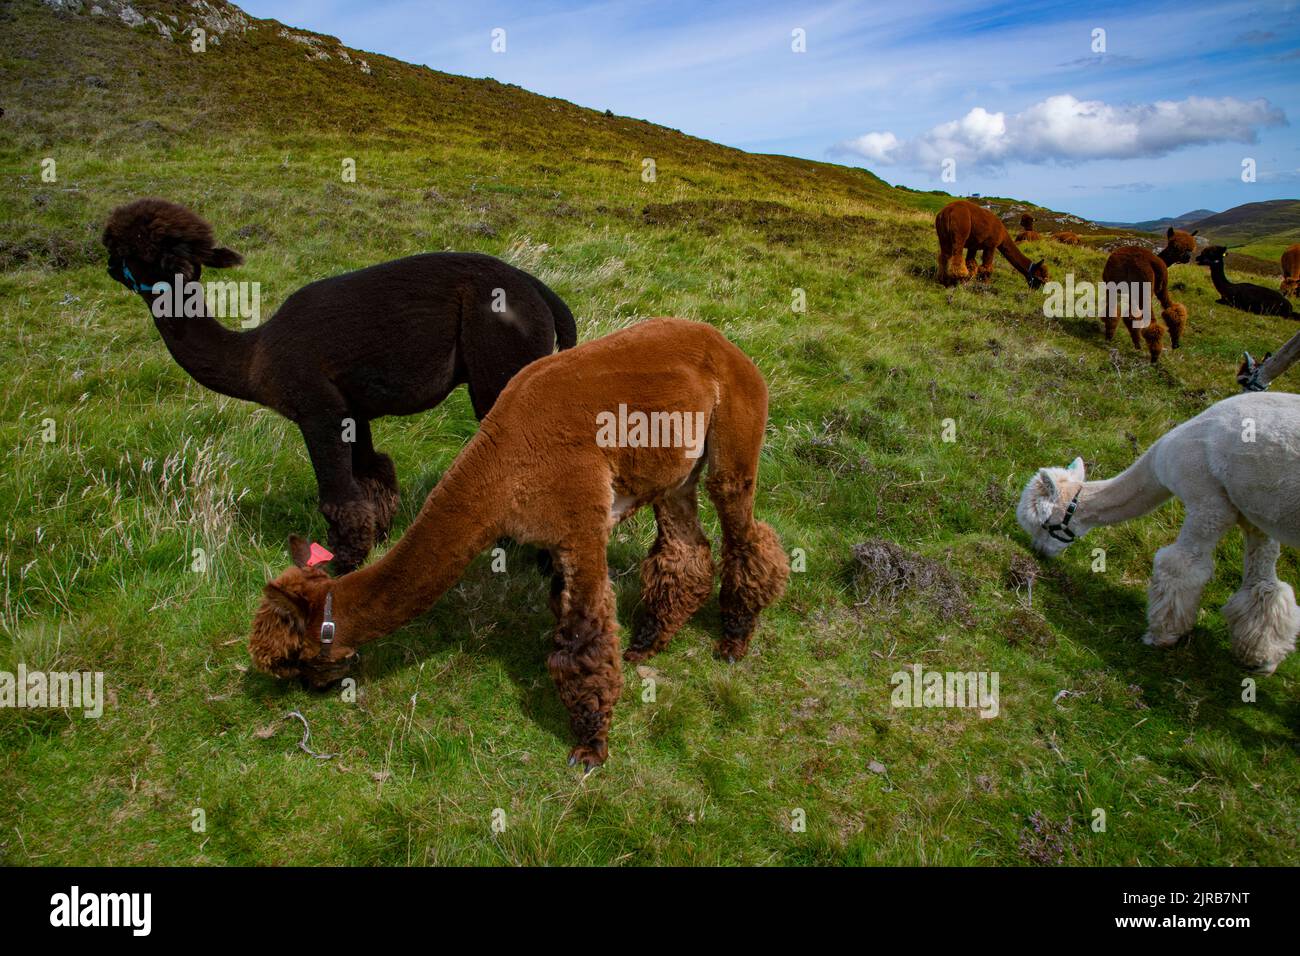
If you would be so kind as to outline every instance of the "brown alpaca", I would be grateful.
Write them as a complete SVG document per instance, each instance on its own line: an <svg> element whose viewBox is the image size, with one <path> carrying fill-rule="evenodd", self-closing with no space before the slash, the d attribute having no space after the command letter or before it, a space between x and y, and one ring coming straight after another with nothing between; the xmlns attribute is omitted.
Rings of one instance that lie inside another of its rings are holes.
<svg viewBox="0 0 1300 956"><path fill-rule="evenodd" d="M939 242L938 275L941 283L950 286L968 280L975 269L976 253L982 253L982 260L974 276L981 281L991 281L994 254L997 250L1024 277L1031 288L1039 288L1049 277L1043 260L1034 263L1018 249L1000 219L992 213L966 200L956 200L943 208L936 217L935 226Z"/></svg>
<svg viewBox="0 0 1300 956"><path fill-rule="evenodd" d="M1165 248L1156 253L1166 266L1190 263L1196 250L1196 241L1194 237L1198 234L1199 230L1188 232L1168 227L1166 235L1167 242Z"/></svg>
<svg viewBox="0 0 1300 956"><path fill-rule="evenodd" d="M1022 214L1020 221L1021 230L1015 237L1016 242L1040 241L1042 237L1034 228L1034 217L1027 214Z"/></svg>
<svg viewBox="0 0 1300 956"><path fill-rule="evenodd" d="M185 207L160 199L141 199L114 209L103 232L110 276L143 298L172 357L198 382L217 392L270 407L299 426L317 478L320 511L327 518L335 571L342 573L361 565L375 542L384 540L399 504L399 488L392 458L373 448L370 422L385 415L408 415L434 407L461 383L467 384L475 415L482 418L512 375L534 359L573 345L577 337L573 315L559 297L535 277L487 255L458 253L416 255L310 283L289 296L269 320L243 333L225 327L202 306L197 315L160 315L157 305L170 299L161 289L181 275L186 283L198 283L204 267L225 268L243 263L240 254L215 246L212 226Z"/></svg>
<svg viewBox="0 0 1300 956"><path fill-rule="evenodd" d="M1160 304L1173 349L1179 348L1187 320L1187 310L1183 305L1173 302L1168 293L1168 270L1164 261L1148 250L1134 246L1123 246L1114 250L1107 259L1103 271L1103 288L1099 305L1102 309L1106 341L1112 341L1120 320L1120 303L1116 285L1123 284L1127 290L1132 283L1145 283L1151 297L1146 302L1149 310L1152 298ZM1163 348L1163 338L1166 326L1152 314L1144 328L1140 324L1144 319L1140 305L1130 296L1123 321L1129 332L1135 348L1140 348L1145 340L1152 364L1157 362Z"/></svg>
<svg viewBox="0 0 1300 956"><path fill-rule="evenodd" d="M1284 295L1300 295L1300 243L1289 246L1281 256L1282 280L1280 292Z"/></svg>
<svg viewBox="0 0 1300 956"><path fill-rule="evenodd" d="M1053 233L1052 238L1056 241L1066 245L1077 246L1081 244L1081 238L1077 233L1066 231Z"/></svg>
<svg viewBox="0 0 1300 956"><path fill-rule="evenodd" d="M698 519L696 485L707 463L706 487L722 526L719 656L732 662L745 656L761 610L782 595L790 568L774 530L752 517L757 471L767 417L767 389L761 373L743 353L710 326L677 319L655 319L532 363L510 382L477 432L432 492L406 534L383 558L358 571L333 579L309 565L306 542L291 539L294 566L268 585L252 626L249 650L258 669L323 687L344 675L355 661L355 648L390 633L434 604L480 552L502 536L547 548L554 559L551 608L558 621L548 665L578 742L569 759L589 768L606 760L610 717L623 685L615 601L606 561L606 544L613 527L646 504L654 508L659 536L641 566L643 617L624 659L637 662L659 651L711 595L715 570L711 548ZM327 598L332 610L332 644L321 641ZM654 414L649 430L636 431L637 416Z"/></svg>

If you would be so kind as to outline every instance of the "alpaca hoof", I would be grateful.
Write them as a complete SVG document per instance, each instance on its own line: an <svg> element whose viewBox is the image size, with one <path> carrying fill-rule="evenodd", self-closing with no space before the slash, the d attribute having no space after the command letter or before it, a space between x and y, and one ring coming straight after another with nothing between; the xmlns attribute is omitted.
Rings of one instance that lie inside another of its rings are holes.
<svg viewBox="0 0 1300 956"><path fill-rule="evenodd" d="M731 643L719 644L715 649L715 657L729 664L734 664L741 660L746 656L747 648Z"/></svg>
<svg viewBox="0 0 1300 956"><path fill-rule="evenodd" d="M1176 635L1171 637L1166 635L1157 635L1149 631L1142 637L1142 642L1149 646L1160 648L1171 647L1177 644L1181 638L1181 635Z"/></svg>
<svg viewBox="0 0 1300 956"><path fill-rule="evenodd" d="M643 648L629 647L624 651L623 656L624 661L631 663L639 663L648 659L653 656L653 652L647 648Z"/></svg>
<svg viewBox="0 0 1300 956"><path fill-rule="evenodd" d="M597 767L603 764L607 755L607 745L601 743L592 745L579 745L573 748L568 759L568 766L574 767L581 761L584 777Z"/></svg>

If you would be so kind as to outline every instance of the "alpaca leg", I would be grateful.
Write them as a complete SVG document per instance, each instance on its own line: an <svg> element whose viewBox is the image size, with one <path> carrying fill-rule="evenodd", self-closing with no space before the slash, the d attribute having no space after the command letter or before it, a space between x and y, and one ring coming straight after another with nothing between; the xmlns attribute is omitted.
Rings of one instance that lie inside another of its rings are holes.
<svg viewBox="0 0 1300 956"><path fill-rule="evenodd" d="M1300 631L1300 611L1292 587L1278 579L1275 566L1281 551L1279 544L1249 523L1242 521L1245 538L1245 554L1242 586L1224 606L1223 613L1231 631L1234 654L1244 666L1259 674L1271 674L1285 657L1295 650L1297 635Z"/></svg>
<svg viewBox="0 0 1300 956"><path fill-rule="evenodd" d="M1107 300L1104 307L1104 317L1103 321L1104 329L1104 337L1107 342L1113 341L1115 333L1120 323L1120 311L1117 304L1111 301Z"/></svg>
<svg viewBox="0 0 1300 956"><path fill-rule="evenodd" d="M1180 348L1182 336L1186 328L1188 314L1185 306L1179 303L1172 303L1162 310L1162 318L1167 326L1172 347L1176 349Z"/></svg>
<svg viewBox="0 0 1300 956"><path fill-rule="evenodd" d="M720 603L723 635L716 648L718 656L731 662L742 659L747 653L760 611L779 598L783 592L790 572L789 562L773 529L765 523L754 520L752 512L754 481L753 476L739 477L712 474L707 483L709 494L718 512L723 528L723 535Z"/></svg>
<svg viewBox="0 0 1300 956"><path fill-rule="evenodd" d="M1135 324L1142 319L1140 315L1134 316L1131 315L1124 318L1124 323L1130 335L1134 348L1141 349L1141 329Z"/></svg>
<svg viewBox="0 0 1300 956"><path fill-rule="evenodd" d="M355 442L352 447L353 473L365 497L375 508L375 540L380 543L386 538L400 502L400 492L393 462L388 455L378 452L374 449L369 420L357 418Z"/></svg>
<svg viewBox="0 0 1300 956"><path fill-rule="evenodd" d="M994 256L995 250L992 248L986 248L982 250L981 263L977 273L977 277L980 281L989 282L992 280Z"/></svg>
<svg viewBox="0 0 1300 956"><path fill-rule="evenodd" d="M1141 332L1143 340L1148 350L1152 364L1156 364L1163 349L1163 341L1166 330L1163 324L1153 319Z"/></svg>
<svg viewBox="0 0 1300 956"><path fill-rule="evenodd" d="M1189 503L1185 519L1176 542L1157 551L1148 590L1148 630L1143 642L1158 647L1171 646L1193 629L1203 589L1213 575L1214 550L1218 542L1238 519L1237 511L1226 499L1219 497L1205 502Z"/></svg>
<svg viewBox="0 0 1300 956"><path fill-rule="evenodd" d="M963 259L962 252L959 247L952 255L949 260L948 272L957 284L967 281L970 277L971 273Z"/></svg>
<svg viewBox="0 0 1300 956"><path fill-rule="evenodd" d="M659 536L641 566L643 616L636 629L634 638L624 655L625 660L635 662L649 658L664 648L679 629L708 599L713 590L714 568L710 544L699 523L695 476L687 484L654 505Z"/></svg>
<svg viewBox="0 0 1300 956"><path fill-rule="evenodd" d="M615 596L608 577L604 537L592 537L579 545L564 547L552 553L564 576L564 587L558 599L561 611L554 637L555 648L546 663L568 714L577 743L568 758L571 765L581 761L587 770L604 762L608 753L608 731L614 706L622 691L623 677L619 654Z"/></svg>
<svg viewBox="0 0 1300 956"><path fill-rule="evenodd" d="M374 505L365 495L352 473L352 454L348 443L343 441L342 420L346 415L341 413L299 423L318 482L321 512L329 523L328 545L334 556L332 567L336 574L344 574L354 570L363 562L374 544L376 520Z"/></svg>

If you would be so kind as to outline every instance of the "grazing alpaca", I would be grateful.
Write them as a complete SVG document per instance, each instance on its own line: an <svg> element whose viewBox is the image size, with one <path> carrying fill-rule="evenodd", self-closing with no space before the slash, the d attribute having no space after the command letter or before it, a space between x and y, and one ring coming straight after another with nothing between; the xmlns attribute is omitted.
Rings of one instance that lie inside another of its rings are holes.
<svg viewBox="0 0 1300 956"><path fill-rule="evenodd" d="M360 566L376 540L385 538L400 499L393 461L373 447L369 422L385 415L409 415L437 406L458 384L467 383L476 417L483 418L513 374L535 359L572 346L576 341L575 321L565 303L538 279L486 255L446 253L417 255L311 283L292 294L266 323L242 333L224 327L203 307L196 316L162 317L157 301L177 275L197 284L204 266L223 268L241 264L243 258L229 249L215 247L211 225L182 206L159 199L141 199L113 210L103 234L110 276L143 298L173 358L199 383L219 393L268 406L297 424L309 450L338 573Z"/></svg>
<svg viewBox="0 0 1300 956"><path fill-rule="evenodd" d="M957 200L945 206L937 215L935 225L939 242L938 275L941 283L950 286L969 279L975 267L976 253L982 253L981 263L974 276L981 281L990 281L992 277L994 252L999 250L1010 264L1025 278L1030 288L1038 289L1049 277L1043 260L1034 263L1018 249L1000 219L990 212L966 200Z"/></svg>
<svg viewBox="0 0 1300 956"><path fill-rule="evenodd" d="M1149 295L1145 305L1150 312L1151 299L1159 301L1172 345L1177 350L1187 323L1187 310L1183 305L1173 302L1168 293L1168 271L1164 261L1146 249L1134 246L1123 246L1114 250L1107 259L1103 271L1102 306L1105 340L1112 341L1120 320L1120 298L1116 293L1115 284L1121 284L1131 290L1131 283L1144 283ZM1136 349L1145 341L1153 364L1157 362L1163 349L1163 341L1166 325L1152 315L1143 315L1140 303L1129 294L1127 314L1122 318Z"/></svg>
<svg viewBox="0 0 1300 956"><path fill-rule="evenodd" d="M1163 435L1126 472L1106 481L1085 481L1083 462L1077 458L1069 468L1043 468L1030 480L1020 499L1016 517L1039 553L1052 558L1094 526L1120 523L1148 513L1174 495L1183 502L1187 513L1176 542L1157 551L1149 588L1147 645L1172 646L1194 626L1203 589L1213 575L1215 546L1234 524L1241 525L1245 538L1243 585L1223 607L1237 659L1257 673L1270 674L1295 647L1300 615L1292 587L1277 578L1276 566L1281 544L1300 545L1300 396L1279 393L1238 395L1220 402Z"/></svg>
<svg viewBox="0 0 1300 956"><path fill-rule="evenodd" d="M1199 230L1188 232L1169 227L1166 234L1167 242L1166 246L1157 254L1167 266L1190 263L1196 248L1196 241L1194 237L1198 234Z"/></svg>
<svg viewBox="0 0 1300 956"><path fill-rule="evenodd" d="M1247 351L1238 370L1237 381L1247 391L1265 391L1272 382L1300 359L1300 332L1290 338L1279 350L1276 354L1267 353L1263 362L1257 362Z"/></svg>
<svg viewBox="0 0 1300 956"><path fill-rule="evenodd" d="M1295 295L1300 296L1300 242L1287 248L1283 253L1280 259L1283 277L1280 290L1283 295Z"/></svg>
<svg viewBox="0 0 1300 956"><path fill-rule="evenodd" d="M1042 237L1034 228L1034 217L1028 214L1022 214L1020 218L1021 231L1015 237L1016 242L1040 241Z"/></svg>
<svg viewBox="0 0 1300 956"><path fill-rule="evenodd" d="M502 536L548 548L554 559L551 608L558 621L548 665L578 742L569 759L591 766L605 761L610 716L621 689L615 598L608 575L605 550L612 528L645 504L654 507L659 536L641 566L643 617L624 659L637 662L659 651L711 594L715 565L697 514L696 485L707 462L706 488L722 523L720 656L732 661L745 656L761 610L782 595L790 564L772 528L753 517L756 476L767 417L767 390L762 375L741 351L710 326L676 319L655 319L531 364L511 381L470 442L428 497L408 531L383 558L354 573L332 579L308 565L308 547L298 538L291 544L295 565L267 586L251 632L250 651L258 669L323 687L348 671L356 647L388 634L432 606L480 551ZM327 610L332 610L332 644L320 641Z"/></svg>
<svg viewBox="0 0 1300 956"><path fill-rule="evenodd" d="M1251 283L1235 283L1227 280L1224 265L1227 248L1223 246L1209 246L1196 259L1197 264L1209 266L1213 284L1220 297L1218 303L1255 314L1291 317L1294 313L1291 304L1281 292Z"/></svg>
<svg viewBox="0 0 1300 956"><path fill-rule="evenodd" d="M1077 246L1081 244L1081 237L1076 233L1067 231L1057 232L1052 234L1052 238L1056 241L1066 245Z"/></svg>

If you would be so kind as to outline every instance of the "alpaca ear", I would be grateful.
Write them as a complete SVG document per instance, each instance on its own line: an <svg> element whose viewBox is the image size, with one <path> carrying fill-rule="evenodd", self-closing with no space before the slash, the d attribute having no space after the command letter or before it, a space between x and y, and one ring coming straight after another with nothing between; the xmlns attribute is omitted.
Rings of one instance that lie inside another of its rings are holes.
<svg viewBox="0 0 1300 956"><path fill-rule="evenodd" d="M1083 482L1085 479L1085 466L1081 457L1076 457L1068 467L1069 476L1073 481Z"/></svg>
<svg viewBox="0 0 1300 956"><path fill-rule="evenodd" d="M1174 236L1174 230L1172 226L1167 229L1166 237L1171 240Z"/></svg>
<svg viewBox="0 0 1300 956"><path fill-rule="evenodd" d="M241 265L244 261L242 256L229 248L219 247L213 249L203 257L203 261L206 265L216 268L228 268Z"/></svg>
<svg viewBox="0 0 1300 956"><path fill-rule="evenodd" d="M1047 469L1040 469L1037 476L1040 492L1050 500L1055 501L1059 496L1060 491L1053 476L1049 473Z"/></svg>
<svg viewBox="0 0 1300 956"><path fill-rule="evenodd" d="M1200 230L1194 230L1189 234L1194 237L1194 236L1198 235L1199 231Z"/></svg>
<svg viewBox="0 0 1300 956"><path fill-rule="evenodd" d="M159 261L159 266L168 277L178 273L183 275L187 280L193 279L196 271L195 258L193 251L189 244L183 241L168 244Z"/></svg>
<svg viewBox="0 0 1300 956"><path fill-rule="evenodd" d="M293 565L301 569L308 568L311 555L309 542L296 534L290 534L288 545L290 555Z"/></svg>
<svg viewBox="0 0 1300 956"><path fill-rule="evenodd" d="M291 629L295 633L304 633L307 623L306 606L301 600L273 583L268 583L264 588L264 596L268 605Z"/></svg>

